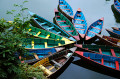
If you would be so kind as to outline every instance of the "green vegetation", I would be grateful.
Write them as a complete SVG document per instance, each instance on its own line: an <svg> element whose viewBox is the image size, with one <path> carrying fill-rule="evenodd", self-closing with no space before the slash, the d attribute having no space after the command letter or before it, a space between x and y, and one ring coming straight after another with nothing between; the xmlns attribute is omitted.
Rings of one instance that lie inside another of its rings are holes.
<svg viewBox="0 0 120 79"><path fill-rule="evenodd" d="M20 44L23 43L22 40L22 38L24 38L28 36L25 34L23 29L24 29L30 25L29 22L28 16L26 17L24 17L23 13L29 8L25 8L24 5L24 4L29 1L24 1L22 5L20 5L14 4L15 7L20 8L20 12L17 14L15 16L14 15L15 10L7 11L7 14L12 14L12 16L14 16L14 19L12 22L7 22L6 20L2 19L0 19L0 79L29 79L35 77L38 79L43 79L43 74L40 69L36 68L29 68L29 65L25 64L21 64L20 59L19 61L19 56L22 56L27 52L24 47L21 47Z"/></svg>

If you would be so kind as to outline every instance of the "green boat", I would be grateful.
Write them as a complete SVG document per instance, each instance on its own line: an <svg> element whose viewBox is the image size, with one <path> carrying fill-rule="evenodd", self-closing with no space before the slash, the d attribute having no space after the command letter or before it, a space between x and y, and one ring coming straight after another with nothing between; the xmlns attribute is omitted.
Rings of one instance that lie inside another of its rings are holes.
<svg viewBox="0 0 120 79"><path fill-rule="evenodd" d="M60 41L60 40L42 39L42 38L25 38L23 40L24 43L21 45L27 49L44 49L44 48L53 48L53 47L57 47L58 46L68 45L68 44L65 44L65 41ZM71 45L72 43L70 43ZM25 43L25 44L24 44ZM74 44L74 43L73 43Z"/></svg>
<svg viewBox="0 0 120 79"><path fill-rule="evenodd" d="M26 31L26 33L34 36L37 37L45 39L61 40L66 42L64 43L67 44L74 42L75 41L70 41L70 40L66 38L61 36L48 31L34 27L30 26L27 28L25 28L29 31Z"/></svg>
<svg viewBox="0 0 120 79"><path fill-rule="evenodd" d="M76 41L73 37L72 37L59 27L53 23L36 14L32 12L29 11L29 13L33 18L31 20L31 24L36 27L43 29L47 31L55 33L55 34L63 36L71 40Z"/></svg>
<svg viewBox="0 0 120 79"><path fill-rule="evenodd" d="M81 44L77 45L79 44L75 44L75 46L83 50L94 53L98 53L107 55L116 57L120 57L120 49L117 47L108 46L98 45L79 45Z"/></svg>
<svg viewBox="0 0 120 79"><path fill-rule="evenodd" d="M80 39L79 34L77 32L74 26L70 21L71 20L69 20L61 13L56 9L54 10L55 12L55 16L54 20L55 24L59 26L61 28L71 36L77 40L78 42Z"/></svg>

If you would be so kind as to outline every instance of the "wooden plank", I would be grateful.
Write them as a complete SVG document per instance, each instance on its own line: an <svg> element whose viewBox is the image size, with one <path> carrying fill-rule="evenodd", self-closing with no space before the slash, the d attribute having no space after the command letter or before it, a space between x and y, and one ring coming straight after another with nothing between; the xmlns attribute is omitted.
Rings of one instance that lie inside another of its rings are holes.
<svg viewBox="0 0 120 79"><path fill-rule="evenodd" d="M59 22L67 22L65 21L56 21Z"/></svg>
<svg viewBox="0 0 120 79"><path fill-rule="evenodd" d="M37 54L35 53L33 53L33 54L38 61L39 59L39 58Z"/></svg>
<svg viewBox="0 0 120 79"><path fill-rule="evenodd" d="M51 61L60 67L62 66L62 65L54 60L51 60Z"/></svg>
<svg viewBox="0 0 120 79"><path fill-rule="evenodd" d="M102 54L102 51L100 47L99 49L99 53Z"/></svg>
<svg viewBox="0 0 120 79"><path fill-rule="evenodd" d="M42 65L39 65L40 69L42 69L44 73L48 75L52 74L53 73Z"/></svg>
<svg viewBox="0 0 120 79"><path fill-rule="evenodd" d="M78 19L74 19L79 21L83 21L85 20Z"/></svg>
<svg viewBox="0 0 120 79"><path fill-rule="evenodd" d="M61 6L68 6L66 5L58 5Z"/></svg>
<svg viewBox="0 0 120 79"><path fill-rule="evenodd" d="M72 27L69 25L65 26L60 26L63 27Z"/></svg>
<svg viewBox="0 0 120 79"><path fill-rule="evenodd" d="M32 48L33 50L34 48L34 41L31 42Z"/></svg>
<svg viewBox="0 0 120 79"><path fill-rule="evenodd" d="M98 33L91 32L93 31L87 30L92 33L96 34Z"/></svg>
<svg viewBox="0 0 120 79"><path fill-rule="evenodd" d="M73 30L69 31L66 32L73 32Z"/></svg>
<svg viewBox="0 0 120 79"><path fill-rule="evenodd" d="M114 51L114 49L111 49L112 56L116 57L116 55Z"/></svg>
<svg viewBox="0 0 120 79"><path fill-rule="evenodd" d="M101 25L103 24L99 22L98 22L97 23Z"/></svg>
<svg viewBox="0 0 120 79"><path fill-rule="evenodd" d="M79 25L86 26L83 24L79 24L75 23L75 25Z"/></svg>
<svg viewBox="0 0 120 79"><path fill-rule="evenodd" d="M56 67L53 66L51 67L47 70L51 70Z"/></svg>
<svg viewBox="0 0 120 79"><path fill-rule="evenodd" d="M45 46L45 48L49 47L47 46L47 42L44 42Z"/></svg>
<svg viewBox="0 0 120 79"><path fill-rule="evenodd" d="M50 37L49 33L46 37L48 39Z"/></svg>
<svg viewBox="0 0 120 79"><path fill-rule="evenodd" d="M100 30L102 30L93 26L90 27Z"/></svg>
<svg viewBox="0 0 120 79"><path fill-rule="evenodd" d="M38 36L41 32L40 31L34 36Z"/></svg>
<svg viewBox="0 0 120 79"><path fill-rule="evenodd" d="M101 64L104 65L104 59L102 57L101 62Z"/></svg>
<svg viewBox="0 0 120 79"><path fill-rule="evenodd" d="M115 60L116 70L119 70L119 63L120 62L116 61Z"/></svg>

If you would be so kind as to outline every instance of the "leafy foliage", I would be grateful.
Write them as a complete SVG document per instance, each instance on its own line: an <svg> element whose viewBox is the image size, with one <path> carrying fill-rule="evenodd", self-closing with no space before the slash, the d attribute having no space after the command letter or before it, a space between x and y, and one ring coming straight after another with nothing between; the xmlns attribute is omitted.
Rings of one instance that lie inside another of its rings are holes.
<svg viewBox="0 0 120 79"><path fill-rule="evenodd" d="M40 71L42 70L33 69L35 68L29 69L28 65L27 65L22 64L21 66L21 63L19 59L18 55L22 56L27 52L24 47L20 46L21 43L23 43L22 40L22 38L28 37L27 36L24 32L25 31L24 29L30 25L29 22L30 21L27 15L27 17L24 16L24 11L25 11L29 8L25 8L23 4L24 4L29 1L25 1L20 5L14 4L15 7L20 8L20 12L14 16L14 20L12 21L7 22L6 20L2 19L0 19L0 79L27 79L31 77L35 77L39 79L42 79L43 75L44 74ZM12 11L7 11L7 14L12 14L13 17L14 13L17 10L10 10Z"/></svg>

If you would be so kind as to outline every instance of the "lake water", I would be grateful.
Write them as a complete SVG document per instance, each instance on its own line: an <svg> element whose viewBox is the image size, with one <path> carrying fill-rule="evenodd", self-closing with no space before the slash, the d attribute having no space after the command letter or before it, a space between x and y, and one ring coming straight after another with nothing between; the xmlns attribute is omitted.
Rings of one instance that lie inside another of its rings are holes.
<svg viewBox="0 0 120 79"><path fill-rule="evenodd" d="M106 29L111 29L111 27L120 27L120 23L117 22L119 22L115 17L113 12L111 8L112 3L113 5L113 0L66 0L71 6L73 10L73 11L75 15L76 10L79 8L81 8L82 12L83 12L88 24L88 26L95 21L101 18L102 17L104 17L104 24L102 32L102 34L107 35L109 35L105 29L108 28ZM81 66L78 66L72 63L70 65L65 71L58 79L114 79L116 78L105 75L99 73L85 68ZM25 7L29 8L29 10L35 13L36 13L41 16L52 22L53 22L54 12L54 8L57 8L58 4L58 0L29 0L29 2L25 4ZM24 0L0 0L0 18L4 18L8 20L13 20L13 16L12 18L11 15L6 15L6 11L9 10L15 9L17 8L13 7L13 4L19 4Z"/></svg>

